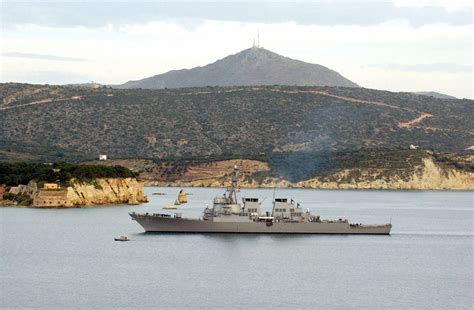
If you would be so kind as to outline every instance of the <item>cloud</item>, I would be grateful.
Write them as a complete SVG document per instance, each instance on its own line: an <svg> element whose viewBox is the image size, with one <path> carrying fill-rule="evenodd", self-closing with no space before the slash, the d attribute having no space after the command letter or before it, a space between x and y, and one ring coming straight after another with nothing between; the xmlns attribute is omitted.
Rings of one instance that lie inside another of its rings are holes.
<svg viewBox="0 0 474 310"><path fill-rule="evenodd" d="M288 2L284 1L230 2L207 2L202 1L192 2L163 2L73 1L47 2L40 1L22 2L4 1L1 14L3 27L14 27L19 25L32 24L54 27L74 27L79 26L94 28L110 25L117 27L132 24L142 24L157 21L172 21L187 26L195 27L197 23L207 20L248 22L261 23L278 23L293 22L304 25L375 25L391 20L404 20L415 26L420 26L432 23L445 23L455 25L461 25L472 24L472 6L462 6L455 10L448 10L449 6L436 6L436 2L429 6L410 6L401 1L394 3L383 1L361 0L357 1L346 1Z"/></svg>
<svg viewBox="0 0 474 310"><path fill-rule="evenodd" d="M38 84L45 84L60 85L67 84L86 83L92 80L86 75L72 73L68 72L56 71L25 71L5 72L2 73L3 78L4 78L10 82L16 82Z"/></svg>
<svg viewBox="0 0 474 310"><path fill-rule="evenodd" d="M456 73L472 73L474 69L473 65L466 64L448 63L433 63L429 64L372 64L367 67L374 68L381 68L391 70L411 72L433 72Z"/></svg>
<svg viewBox="0 0 474 310"><path fill-rule="evenodd" d="M473 5L472 0L415 0L417 1L409 0L392 0L395 6L400 7L428 7L426 6L435 7L443 7L449 12L466 9L467 8L472 8Z"/></svg>
<svg viewBox="0 0 474 310"><path fill-rule="evenodd" d="M8 57L2 57L2 81L10 81L21 71L26 82L30 71L46 71L67 72L86 77L85 81L93 80L105 84L116 84L151 76L171 70L205 65L251 46L256 29L260 30L261 44L266 48L282 55L312 63L322 64L365 87L395 90L434 90L472 99L472 71L467 73L468 67L457 67L458 72L434 74L425 67L423 72L402 70L389 64L449 64L472 65L472 25L459 26L440 23L415 27L407 22L395 21L370 26L350 25L324 26L320 25L302 25L294 22L282 23L251 23L207 20L191 28L180 23L163 21L143 24L132 24L119 27L106 26L99 28L74 27L64 28L26 25L16 28L3 29L2 44L11 51L29 52L46 55L65 55L88 60L83 62L72 61L68 62ZM386 67L369 67L368 64L386 64ZM76 83L65 76L61 83Z"/></svg>
<svg viewBox="0 0 474 310"><path fill-rule="evenodd" d="M0 54L4 57L22 58L31 59L45 60L56 61L61 61L76 62L85 61L85 59L79 58L68 57L52 55L42 54L29 53L13 52L7 52Z"/></svg>

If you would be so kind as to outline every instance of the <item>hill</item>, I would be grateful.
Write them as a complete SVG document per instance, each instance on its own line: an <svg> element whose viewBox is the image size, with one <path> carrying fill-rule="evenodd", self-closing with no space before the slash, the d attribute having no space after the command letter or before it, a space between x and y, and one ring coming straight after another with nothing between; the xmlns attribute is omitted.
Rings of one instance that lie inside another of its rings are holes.
<svg viewBox="0 0 474 310"><path fill-rule="evenodd" d="M447 100L407 93L397 93L360 88L267 86L255 87L215 87L159 90L144 90L96 89L7 83L0 85L0 161L83 161L95 159L101 152L113 158L176 159L200 157L215 160L226 158L272 158L289 154L304 154L324 151L353 150L364 148L406 148L411 144L440 151L463 152L472 146L474 131L472 120L474 109L473 100Z"/></svg>
<svg viewBox="0 0 474 310"><path fill-rule="evenodd" d="M431 91L427 91L429 92L414 92L414 94L422 95L427 96L429 96L440 99L457 99L456 97L444 94L437 92Z"/></svg>
<svg viewBox="0 0 474 310"><path fill-rule="evenodd" d="M120 88L134 88L155 89L212 86L240 86L263 85L287 85L310 86L334 86L357 87L357 85L342 76L338 73L321 65L307 63L282 56L262 48L254 47L226 57L206 66L190 69L176 70L135 81L131 81L115 87Z"/></svg>

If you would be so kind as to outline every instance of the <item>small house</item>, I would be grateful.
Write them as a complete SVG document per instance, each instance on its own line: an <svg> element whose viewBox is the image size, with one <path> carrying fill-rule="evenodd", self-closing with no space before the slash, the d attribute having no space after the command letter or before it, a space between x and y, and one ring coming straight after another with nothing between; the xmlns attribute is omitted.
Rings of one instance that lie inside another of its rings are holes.
<svg viewBox="0 0 474 310"><path fill-rule="evenodd" d="M46 190L56 190L60 188L59 185L60 184L54 183L44 183L43 189Z"/></svg>

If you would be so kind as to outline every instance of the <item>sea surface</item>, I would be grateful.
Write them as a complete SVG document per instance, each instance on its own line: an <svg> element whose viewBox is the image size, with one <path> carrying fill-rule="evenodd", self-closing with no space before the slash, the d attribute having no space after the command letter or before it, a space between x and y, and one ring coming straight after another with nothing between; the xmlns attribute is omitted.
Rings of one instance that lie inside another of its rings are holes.
<svg viewBox="0 0 474 310"><path fill-rule="evenodd" d="M167 212L160 207L174 203L179 188L150 187L145 190L151 202L140 206L107 206L78 209L50 209L0 208L0 308L101 308L278 309L473 309L474 288L473 255L474 239L473 224L474 192L336 191L292 189L278 189L274 196L291 198L323 218L346 218L355 223L393 223L391 236L178 234L145 234L140 226L129 218L128 212ZM224 189L185 188L190 203L179 207L184 216L199 217L203 208L217 195L222 195ZM269 211L274 193L271 189L243 189L240 194L247 197L256 196L264 199L263 208ZM132 241L116 243L112 238L126 234Z"/></svg>

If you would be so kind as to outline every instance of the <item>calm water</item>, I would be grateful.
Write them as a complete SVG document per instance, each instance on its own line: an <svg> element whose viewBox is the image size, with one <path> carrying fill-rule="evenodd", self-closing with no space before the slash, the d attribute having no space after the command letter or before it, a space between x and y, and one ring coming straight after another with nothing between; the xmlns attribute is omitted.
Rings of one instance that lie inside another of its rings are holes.
<svg viewBox="0 0 474 310"><path fill-rule="evenodd" d="M394 227L392 236L250 235L175 235L144 234L142 228L128 217L129 210L158 212L160 207L172 203L179 191L175 188L146 188L150 204L139 206L104 207L85 209L48 210L0 208L1 244L0 279L0 307L87 308L253 308L299 308L430 309L434 308L473 309L473 210L473 192L320 191L316 190L278 190L277 196L291 197L323 218L347 218L354 222L383 223L391 220ZM213 196L223 194L221 189L188 188L190 203L181 208L184 215L197 217ZM273 190L242 190L242 195L266 197L263 206L269 209ZM113 242L113 236L128 235L132 242ZM162 192L168 195L151 195L155 192Z"/></svg>

